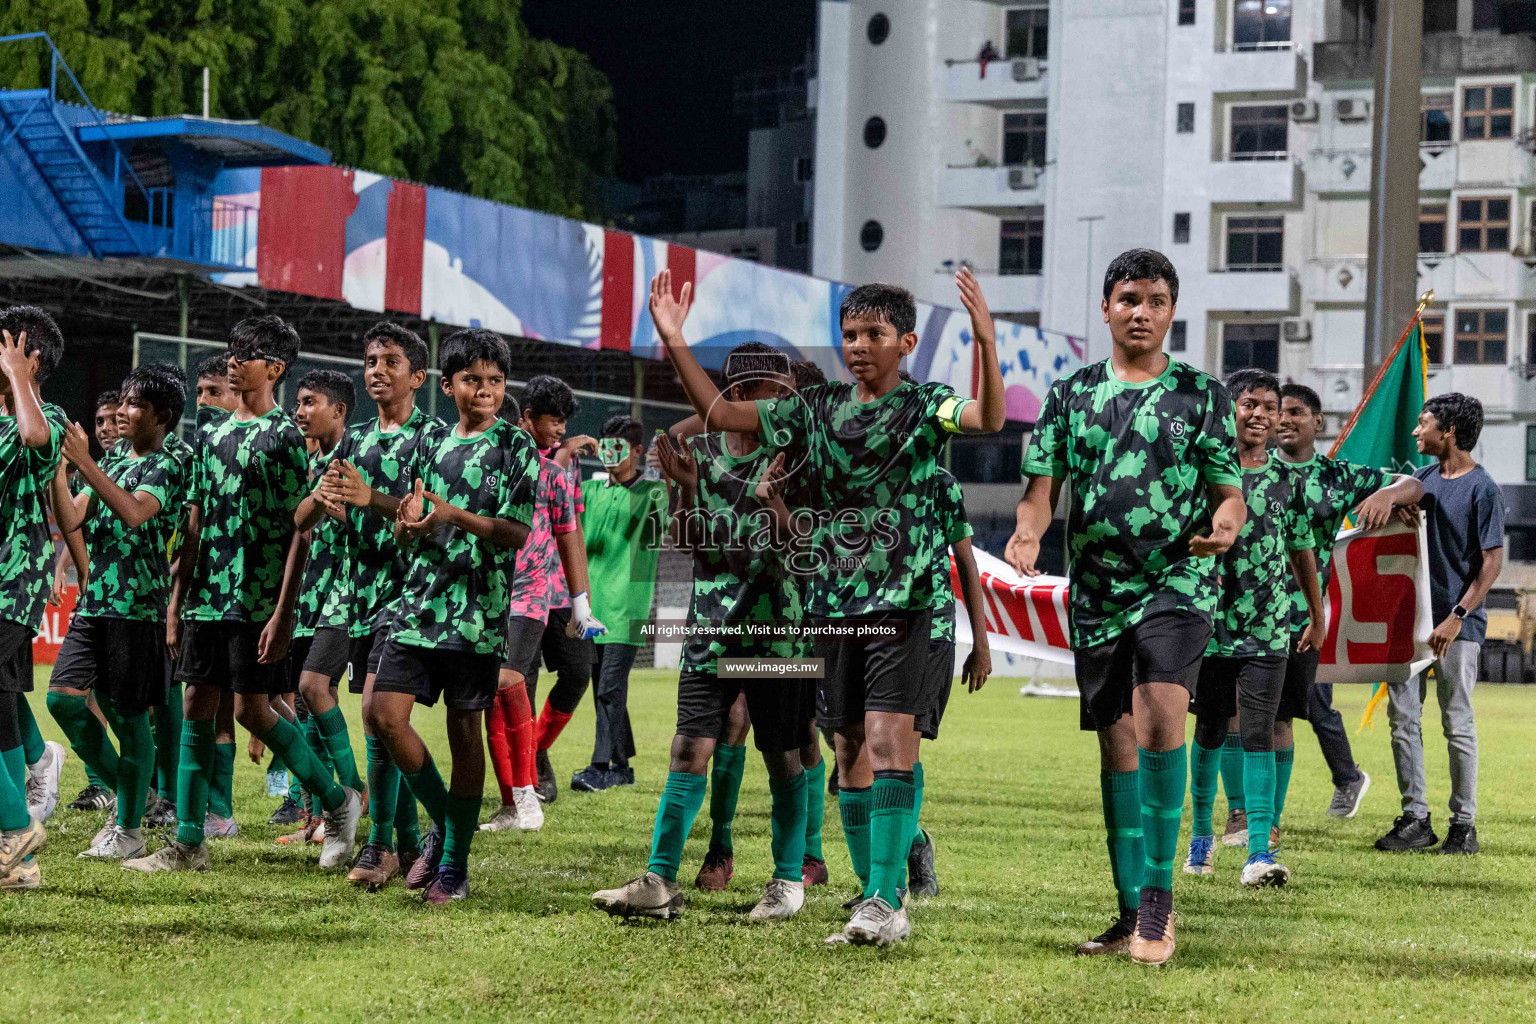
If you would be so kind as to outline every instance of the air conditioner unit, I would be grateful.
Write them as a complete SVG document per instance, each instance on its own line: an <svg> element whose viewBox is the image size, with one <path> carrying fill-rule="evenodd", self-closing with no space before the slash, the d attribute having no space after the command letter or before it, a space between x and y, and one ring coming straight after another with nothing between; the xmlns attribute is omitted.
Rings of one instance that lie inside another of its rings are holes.
<svg viewBox="0 0 1536 1024"><path fill-rule="evenodd" d="M1316 122L1319 118L1319 105L1315 100L1307 99L1294 100L1290 105L1290 115L1293 120L1299 123L1305 123Z"/></svg>
<svg viewBox="0 0 1536 1024"><path fill-rule="evenodd" d="M1310 340L1312 336L1312 327L1309 319L1296 317L1283 320L1282 325L1282 336L1286 342L1305 342Z"/></svg>
<svg viewBox="0 0 1536 1024"><path fill-rule="evenodd" d="M1335 101L1334 109L1336 118L1341 121L1350 122L1355 122L1367 120L1371 117L1371 101L1361 98L1342 98Z"/></svg>
<svg viewBox="0 0 1536 1024"><path fill-rule="evenodd" d="M1012 77L1015 82L1037 81L1041 78L1042 72L1041 62L1037 58L1028 57L1024 58L1018 58L1012 61Z"/></svg>
<svg viewBox="0 0 1536 1024"><path fill-rule="evenodd" d="M1009 167L1008 176L1008 182L1010 190L1029 190L1038 187L1039 170L1032 166Z"/></svg>

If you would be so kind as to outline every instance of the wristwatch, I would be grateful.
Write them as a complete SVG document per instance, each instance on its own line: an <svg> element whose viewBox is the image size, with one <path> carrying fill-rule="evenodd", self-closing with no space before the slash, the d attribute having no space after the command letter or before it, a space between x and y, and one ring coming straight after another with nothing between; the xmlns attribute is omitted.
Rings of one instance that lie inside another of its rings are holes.
<svg viewBox="0 0 1536 1024"><path fill-rule="evenodd" d="M1469 611L1458 603L1452 610L1451 614L1460 620L1465 618Z"/></svg>

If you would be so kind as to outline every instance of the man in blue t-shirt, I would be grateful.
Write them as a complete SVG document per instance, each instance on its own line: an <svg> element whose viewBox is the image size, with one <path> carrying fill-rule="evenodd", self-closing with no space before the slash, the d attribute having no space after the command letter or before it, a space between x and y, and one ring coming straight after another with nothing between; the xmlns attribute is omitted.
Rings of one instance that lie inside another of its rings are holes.
<svg viewBox="0 0 1536 1024"><path fill-rule="evenodd" d="M1414 433L1419 451L1439 461L1416 472L1426 491L1420 503L1426 522L1432 616L1437 624L1430 638L1437 695L1449 752L1452 792L1449 804L1452 819L1441 853L1469 854L1479 852L1476 829L1477 740L1471 698L1488 621L1482 603L1503 567L1504 505L1500 488L1471 455L1483 425L1483 408L1476 398L1451 392L1426 401ZM1427 690L1426 672L1389 688L1389 715L1393 751L1403 810L1389 833L1376 842L1377 849L1397 852L1431 847L1437 842L1427 804L1421 718Z"/></svg>

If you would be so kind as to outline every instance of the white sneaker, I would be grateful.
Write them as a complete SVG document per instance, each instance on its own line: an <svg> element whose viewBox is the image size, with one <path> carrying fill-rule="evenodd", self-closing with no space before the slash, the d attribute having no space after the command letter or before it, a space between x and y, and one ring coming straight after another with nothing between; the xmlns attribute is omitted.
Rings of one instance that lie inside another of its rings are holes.
<svg viewBox="0 0 1536 1024"><path fill-rule="evenodd" d="M185 846L173 840L153 854L124 861L121 867L125 870L146 873L169 871L208 871L211 865L206 841L194 847Z"/></svg>
<svg viewBox="0 0 1536 1024"><path fill-rule="evenodd" d="M647 871L618 888L593 893L592 902L594 906L616 916L629 917L638 916L669 920L681 915L684 901L680 886L674 881L669 883L654 872Z"/></svg>
<svg viewBox="0 0 1536 1024"><path fill-rule="evenodd" d="M124 829L114 823L104 830L105 838L101 837L88 849L77 856L81 859L109 859L124 860L135 859L143 856L146 848L141 829Z"/></svg>
<svg viewBox="0 0 1536 1024"><path fill-rule="evenodd" d="M503 804L492 818L479 826L479 830L495 832L515 828L518 811L515 805Z"/></svg>
<svg viewBox="0 0 1536 1024"><path fill-rule="evenodd" d="M118 826L114 818L105 825L96 833L87 849L93 848L103 842Z"/></svg>
<svg viewBox="0 0 1536 1024"><path fill-rule="evenodd" d="M45 751L36 763L28 766L26 795L29 813L33 820L41 824L51 818L59 802L59 788L62 765L67 758L67 753L60 743L45 740Z"/></svg>
<svg viewBox="0 0 1536 1024"><path fill-rule="evenodd" d="M346 800L342 807L334 811L328 811L323 814L325 825L325 836L318 865L325 870L347 864L356 846L355 836L358 823L362 814L361 795L354 790L344 787Z"/></svg>
<svg viewBox="0 0 1536 1024"><path fill-rule="evenodd" d="M513 824L514 828L525 831L539 831L544 823L544 812L532 785L515 789L514 796L515 818Z"/></svg>
<svg viewBox="0 0 1536 1024"><path fill-rule="evenodd" d="M750 913L750 919L754 921L784 920L794 916L804 906L804 886L802 882L773 878L767 883L763 897Z"/></svg>
<svg viewBox="0 0 1536 1024"><path fill-rule="evenodd" d="M205 838L220 838L233 837L239 833L239 825L233 817L222 817L209 812L205 816L204 826Z"/></svg>
<svg viewBox="0 0 1536 1024"><path fill-rule="evenodd" d="M1242 870L1240 879L1243 886L1258 887L1282 887L1289 881L1290 873L1286 867L1275 860L1272 853L1265 851L1250 856Z"/></svg>
<svg viewBox="0 0 1536 1024"><path fill-rule="evenodd" d="M877 895L863 901L854 912L843 933L847 941L852 944L884 947L909 937L911 932L909 919L905 907L893 908Z"/></svg>

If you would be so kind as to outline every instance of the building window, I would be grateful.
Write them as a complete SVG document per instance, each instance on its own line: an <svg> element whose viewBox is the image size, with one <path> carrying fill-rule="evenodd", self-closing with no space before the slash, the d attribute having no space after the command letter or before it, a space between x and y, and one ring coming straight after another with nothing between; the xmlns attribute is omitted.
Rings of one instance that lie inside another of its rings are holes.
<svg viewBox="0 0 1536 1024"><path fill-rule="evenodd" d="M792 244L797 247L804 247L809 244L810 230L810 225L808 220L798 220L793 224Z"/></svg>
<svg viewBox="0 0 1536 1024"><path fill-rule="evenodd" d="M1240 369L1253 367L1277 373L1281 326L1277 323L1256 324L1226 324L1223 334L1222 376L1226 376Z"/></svg>
<svg viewBox="0 0 1536 1024"><path fill-rule="evenodd" d="M1196 0L1179 0L1178 13L1178 25L1185 26L1194 25L1196 21Z"/></svg>
<svg viewBox="0 0 1536 1024"><path fill-rule="evenodd" d="M1189 242L1191 226L1191 214L1187 212L1176 212L1173 217L1173 242L1177 244L1185 244Z"/></svg>
<svg viewBox="0 0 1536 1024"><path fill-rule="evenodd" d="M1191 102L1182 102L1177 105L1176 126L1176 131L1182 134L1194 132L1195 118L1195 105Z"/></svg>
<svg viewBox="0 0 1536 1024"><path fill-rule="evenodd" d="M1499 0L1473 0L1472 5L1472 31L1499 31L1502 27L1500 23L1500 5ZM1512 4L1508 6L1519 6Z"/></svg>
<svg viewBox="0 0 1536 1024"><path fill-rule="evenodd" d="M1003 121L1003 164L1008 166L1029 165L1044 167L1046 160L1047 115L1044 111L1005 114Z"/></svg>
<svg viewBox="0 0 1536 1024"><path fill-rule="evenodd" d="M1461 310L1456 313L1455 362L1459 364L1501 364L1506 363L1508 315L1504 310Z"/></svg>
<svg viewBox="0 0 1536 1024"><path fill-rule="evenodd" d="M1444 317L1440 315L1427 315L1421 318L1421 326L1427 363L1437 365L1444 364Z"/></svg>
<svg viewBox="0 0 1536 1024"><path fill-rule="evenodd" d="M1423 33L1442 32L1454 33L1457 28L1457 14L1458 0L1425 0L1423 13L1422 28Z"/></svg>
<svg viewBox="0 0 1536 1024"><path fill-rule="evenodd" d="M1037 215L1024 219L1002 220L1000 230L999 274L1006 275L1041 274L1043 266L1043 246L1044 224L1043 216Z"/></svg>
<svg viewBox="0 0 1536 1024"><path fill-rule="evenodd" d="M873 149L878 148L885 140L887 132L886 122L880 116L875 116L868 119L863 130L863 139L867 147Z"/></svg>
<svg viewBox="0 0 1536 1024"><path fill-rule="evenodd" d="M1227 220L1227 270L1275 270L1283 266L1284 217L1232 217Z"/></svg>
<svg viewBox="0 0 1536 1024"><path fill-rule="evenodd" d="M861 229L860 238L861 247L867 252L875 252L883 242L883 227L878 221L870 220L865 222Z"/></svg>
<svg viewBox="0 0 1536 1024"><path fill-rule="evenodd" d="M1427 204L1420 207L1418 252L1422 254L1441 254L1447 252L1446 243L1447 204Z"/></svg>
<svg viewBox="0 0 1536 1024"><path fill-rule="evenodd" d="M1277 48L1291 45L1291 29L1292 0L1236 0L1234 7L1234 20L1233 31L1234 49L1246 50Z"/></svg>
<svg viewBox="0 0 1536 1024"><path fill-rule="evenodd" d="M1454 97L1452 93L1432 93L1421 96L1421 142L1443 143L1452 141Z"/></svg>
<svg viewBox="0 0 1536 1024"><path fill-rule="evenodd" d="M1049 12L1047 7L1012 9L1006 13L1006 59L1031 57L1044 60L1048 56Z"/></svg>
<svg viewBox="0 0 1536 1024"><path fill-rule="evenodd" d="M882 44L888 37L891 25L888 16L883 13L876 13L869 20L867 24L867 37L870 44L877 46Z"/></svg>
<svg viewBox="0 0 1536 1024"><path fill-rule="evenodd" d="M1471 198L1460 200L1458 206L1458 252L1496 252L1509 250L1510 200L1506 198Z"/></svg>
<svg viewBox="0 0 1536 1024"><path fill-rule="evenodd" d="M1287 155L1289 118L1287 105L1235 106L1231 111L1230 159L1235 161L1284 159Z"/></svg>
<svg viewBox="0 0 1536 1024"><path fill-rule="evenodd" d="M1184 353L1187 348L1187 321L1181 320L1175 320L1170 324L1169 343L1169 351L1176 353Z"/></svg>
<svg viewBox="0 0 1536 1024"><path fill-rule="evenodd" d="M811 181L813 177L813 157L809 156L803 156L796 159L795 170L795 180L799 183L805 183Z"/></svg>
<svg viewBox="0 0 1536 1024"><path fill-rule="evenodd" d="M1525 355L1525 363L1527 367L1536 366L1536 313L1527 314L1527 347Z"/></svg>
<svg viewBox="0 0 1536 1024"><path fill-rule="evenodd" d="M1468 87L1463 89L1463 119L1462 138L1466 140L1507 139L1512 137L1514 106L1514 87L1510 85Z"/></svg>
<svg viewBox="0 0 1536 1024"><path fill-rule="evenodd" d="M1526 481L1536 481L1536 424L1527 426L1526 439Z"/></svg>

